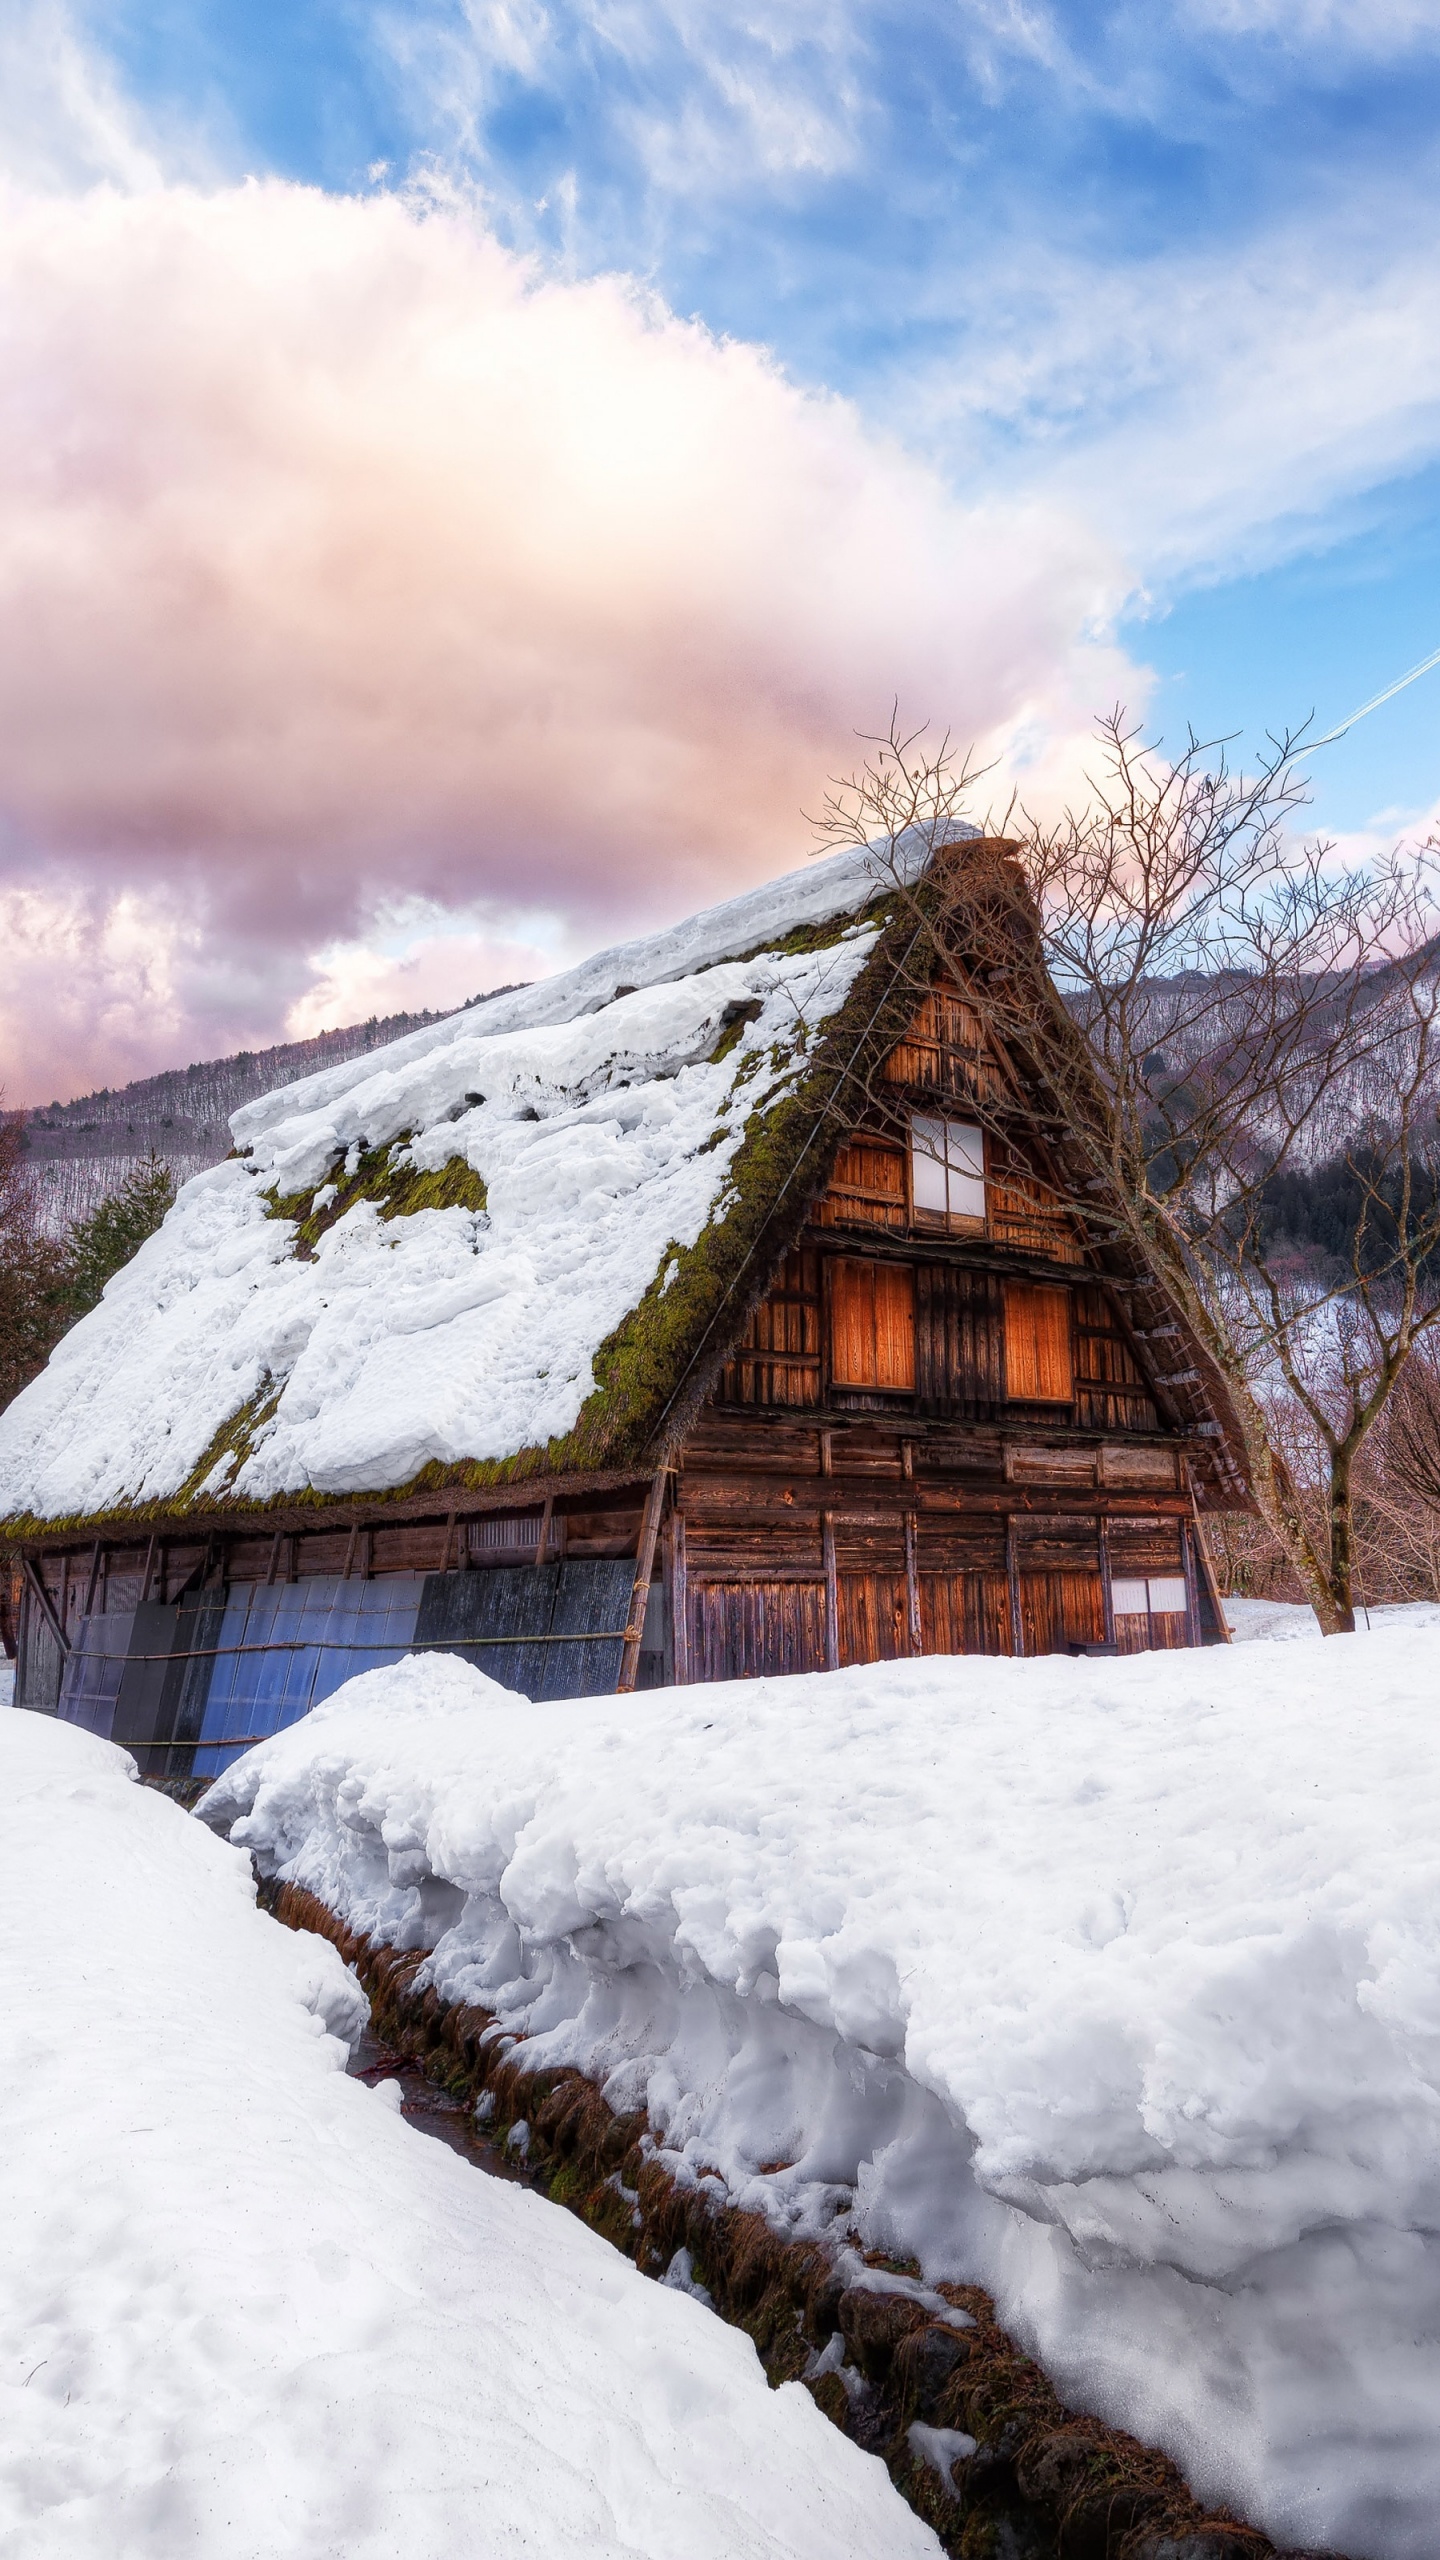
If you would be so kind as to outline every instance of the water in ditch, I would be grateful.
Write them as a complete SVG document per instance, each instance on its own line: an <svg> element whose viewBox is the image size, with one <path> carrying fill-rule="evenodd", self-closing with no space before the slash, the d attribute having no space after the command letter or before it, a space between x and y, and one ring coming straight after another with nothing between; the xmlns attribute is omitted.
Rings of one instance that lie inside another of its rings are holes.
<svg viewBox="0 0 1440 2560"><path fill-rule="evenodd" d="M513 2149L507 2149L488 2138L471 2105L432 2083L416 2063L385 2043L368 2027L349 2065L349 2074L372 2088L391 2080L399 2085L403 2119L418 2130L441 2141L481 2171L506 2181L534 2186L535 2182Z"/></svg>

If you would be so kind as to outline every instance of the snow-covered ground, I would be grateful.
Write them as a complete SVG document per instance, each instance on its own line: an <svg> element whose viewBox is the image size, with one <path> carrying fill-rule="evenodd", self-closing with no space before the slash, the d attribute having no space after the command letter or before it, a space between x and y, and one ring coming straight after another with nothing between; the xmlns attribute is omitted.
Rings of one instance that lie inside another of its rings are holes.
<svg viewBox="0 0 1440 2560"><path fill-rule="evenodd" d="M1173 2450L1203 2497L1230 2500L1288 2543L1331 2544L1361 2560L1434 2560L1440 2476L1440 1643L1433 1625L1400 1623L1296 1652L1273 1644L1105 1661L945 1660L532 1707L448 1658L371 1673L231 1770L207 1801L243 1841L362 1928L402 1944L435 1943L433 1979L527 2032L535 2059L567 2058L605 2079L619 2104L647 2103L680 2175L718 2167L736 2196L796 2230L849 2227L943 2275L987 2283L1009 2324L1071 2398Z"/></svg>
<svg viewBox="0 0 1440 2560"><path fill-rule="evenodd" d="M1224 1597L1223 1606L1234 1642L1321 1640L1319 1626L1312 1609L1307 1605L1232 1596ZM1432 1602L1410 1602L1357 1609L1357 1634L1366 1634L1403 1626L1440 1628L1440 1605Z"/></svg>
<svg viewBox="0 0 1440 2560"><path fill-rule="evenodd" d="M465 2552L548 2560L934 2560L939 2545L895 2494L882 2467L836 2434L798 2384L771 2393L749 2342L683 2294L649 2282L579 2223L531 2193L486 2179L343 2072L343 2037L363 2019L365 2000L327 1943L287 1932L255 1910L248 1860L134 1779L128 1756L69 1725L13 1712L0 1718L0 2013L6 2049L0 2084L0 2554L12 2560L449 2560Z"/></svg>

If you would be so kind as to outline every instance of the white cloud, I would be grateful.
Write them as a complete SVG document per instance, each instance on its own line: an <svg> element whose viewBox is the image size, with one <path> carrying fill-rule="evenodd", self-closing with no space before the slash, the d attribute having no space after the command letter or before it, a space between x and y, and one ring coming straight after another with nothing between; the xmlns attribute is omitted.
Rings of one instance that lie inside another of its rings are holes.
<svg viewBox="0 0 1440 2560"><path fill-rule="evenodd" d="M615 279L556 285L494 244L462 208L337 199L273 184L42 199L12 192L0 237L0 314L9 350L0 418L0 794L10 881L73 883L46 948L80 951L86 1008L130 1058L195 1054L253 1020L262 979L275 1009L323 999L309 954L385 945L379 917L400 896L483 921L485 942L529 943L537 909L558 917L573 949L679 912L804 857L803 809L892 699L997 749L1021 732L1043 761L1130 677L1096 633L1128 584L1121 557L1063 509L1019 499L968 506L839 401L801 394L757 347L719 341ZM51 983L43 967L16 983L7 1080L55 1081L31 1066ZM124 984L130 915L152 918L171 962L142 1001Z"/></svg>

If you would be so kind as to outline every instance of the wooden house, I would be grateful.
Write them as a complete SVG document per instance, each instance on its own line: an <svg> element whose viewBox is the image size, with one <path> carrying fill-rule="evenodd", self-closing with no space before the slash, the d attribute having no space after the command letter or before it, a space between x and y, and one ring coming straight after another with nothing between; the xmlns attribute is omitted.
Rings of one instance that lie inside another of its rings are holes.
<svg viewBox="0 0 1440 2560"><path fill-rule="evenodd" d="M17 1698L123 1740L153 1774L207 1774L365 1669L420 1648L449 1649L536 1699L818 1669L923 1654L1128 1651L1226 1640L1197 1525L1201 1510L1247 1504L1242 1447L1220 1378L1144 1264L1083 1230L1047 1181L1037 1093L987 1039L958 972L917 983L913 910L947 865L997 850L957 838L898 882L865 856L840 856L244 1108L231 1160L187 1185L168 1221L0 1421L0 1502L24 1562Z"/></svg>

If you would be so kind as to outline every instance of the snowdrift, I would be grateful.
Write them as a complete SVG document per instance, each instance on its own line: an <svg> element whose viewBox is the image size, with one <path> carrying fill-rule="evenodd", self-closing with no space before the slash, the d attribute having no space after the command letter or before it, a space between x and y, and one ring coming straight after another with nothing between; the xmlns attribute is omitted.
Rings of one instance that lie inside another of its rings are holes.
<svg viewBox="0 0 1440 2560"><path fill-rule="evenodd" d="M0 1716L5 1855L0 1868L0 2002L9 2048L0 2088L5 2247L0 2276L0 2554L22 2560L448 2560L475 2551L549 2560L924 2560L939 2547L872 2460L835 2433L798 2384L771 2393L749 2342L681 2293L647 2281L603 2242L537 2196L493 2182L411 2127L342 2066L367 2004L330 1945L283 1929L255 1910L249 1861L134 1780L128 1756L72 1727L14 1711Z"/></svg>
<svg viewBox="0 0 1440 2560"><path fill-rule="evenodd" d="M826 2231L917 2256L928 2279L980 2282L1070 2400L1168 2449L1206 2501L1228 2500L1285 2543L1328 2544L1365 2560L1432 2556L1440 2492L1440 1637L1426 1625L1357 1638L1100 1662L953 1660L534 1707L449 1659L414 1660L370 1675L234 1767L206 1802L267 1868L308 1887L357 1930L434 1952L428 1972L444 1994L494 2010L540 2063L578 2063L624 2108L645 2103L676 2175L721 2174L736 2197L794 2232Z"/></svg>

